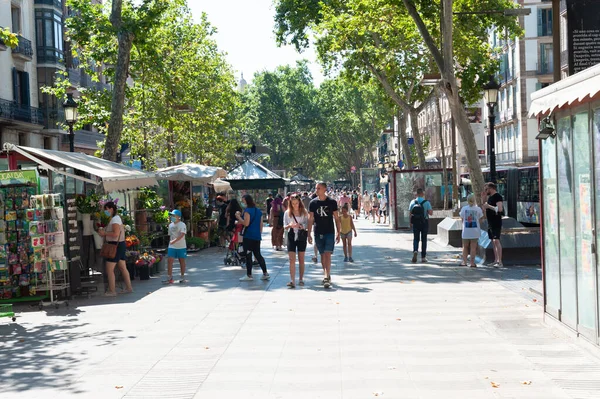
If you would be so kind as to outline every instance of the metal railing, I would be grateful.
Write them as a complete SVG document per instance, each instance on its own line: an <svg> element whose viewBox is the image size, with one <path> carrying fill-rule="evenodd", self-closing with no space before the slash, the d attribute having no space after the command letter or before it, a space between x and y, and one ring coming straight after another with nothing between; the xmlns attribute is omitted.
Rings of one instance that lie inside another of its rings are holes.
<svg viewBox="0 0 600 399"><path fill-rule="evenodd" d="M18 45L12 50L13 54L21 54L31 58L33 57L33 51L32 42L29 40L25 38L20 35L18 35Z"/></svg>
<svg viewBox="0 0 600 399"><path fill-rule="evenodd" d="M58 107L53 107L43 108L42 112L44 116L44 127L47 129L61 129L61 124L65 122L64 109L61 105Z"/></svg>
<svg viewBox="0 0 600 399"><path fill-rule="evenodd" d="M542 64L538 64L537 73L540 74L552 74L553 72L554 66L553 68L553 63L540 63Z"/></svg>
<svg viewBox="0 0 600 399"><path fill-rule="evenodd" d="M44 118L40 109L17 103L16 102L3 99L0 99L0 118L42 125L44 124Z"/></svg>

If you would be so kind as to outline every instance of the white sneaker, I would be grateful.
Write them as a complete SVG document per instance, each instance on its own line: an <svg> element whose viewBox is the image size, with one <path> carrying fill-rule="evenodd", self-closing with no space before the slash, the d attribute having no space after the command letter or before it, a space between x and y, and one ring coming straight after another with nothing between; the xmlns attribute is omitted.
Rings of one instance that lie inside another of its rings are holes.
<svg viewBox="0 0 600 399"><path fill-rule="evenodd" d="M264 274L261 276L261 280L268 280L270 279L270 275L268 274Z"/></svg>
<svg viewBox="0 0 600 399"><path fill-rule="evenodd" d="M421 259L421 263L427 263L427 258L426 257L422 257Z"/></svg>
<svg viewBox="0 0 600 399"><path fill-rule="evenodd" d="M238 280L241 281L253 281L253 277L251 276L246 275L242 277Z"/></svg>

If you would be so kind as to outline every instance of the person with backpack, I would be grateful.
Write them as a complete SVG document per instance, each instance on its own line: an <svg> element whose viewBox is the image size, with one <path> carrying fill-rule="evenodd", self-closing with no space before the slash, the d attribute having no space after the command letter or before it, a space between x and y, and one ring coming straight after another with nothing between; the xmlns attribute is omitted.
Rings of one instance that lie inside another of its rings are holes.
<svg viewBox="0 0 600 399"><path fill-rule="evenodd" d="M432 207L428 200L424 199L424 190L421 188L417 188L417 198L411 201L409 206L409 210L411 217L410 221L414 236L413 241L413 252L412 263L416 263L418 254L419 241L421 241L422 252L421 259L422 264L427 262L426 253L427 248L428 220L433 213Z"/></svg>
<svg viewBox="0 0 600 399"><path fill-rule="evenodd" d="M492 182L488 182L484 187L484 191L481 197L483 205L482 208L485 209L486 217L488 224L488 236L490 240L492 240L495 259L493 266L496 267L502 267L502 247L500 239L502 227L502 218L504 215L504 209L503 198L501 194L497 192L497 188L496 184Z"/></svg>

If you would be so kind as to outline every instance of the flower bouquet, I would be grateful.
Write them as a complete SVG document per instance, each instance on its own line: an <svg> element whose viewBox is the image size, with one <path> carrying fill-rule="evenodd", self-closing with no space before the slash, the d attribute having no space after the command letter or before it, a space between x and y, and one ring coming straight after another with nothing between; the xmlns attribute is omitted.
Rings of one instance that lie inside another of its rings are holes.
<svg viewBox="0 0 600 399"><path fill-rule="evenodd" d="M148 280L150 276L150 269L156 261L156 259L153 255L148 253L145 253L139 257L135 264L136 268L138 268L138 275L140 276L140 280Z"/></svg>
<svg viewBox="0 0 600 399"><path fill-rule="evenodd" d="M137 236L133 235L128 235L125 240L126 244L126 247L129 248L140 245L140 241Z"/></svg>

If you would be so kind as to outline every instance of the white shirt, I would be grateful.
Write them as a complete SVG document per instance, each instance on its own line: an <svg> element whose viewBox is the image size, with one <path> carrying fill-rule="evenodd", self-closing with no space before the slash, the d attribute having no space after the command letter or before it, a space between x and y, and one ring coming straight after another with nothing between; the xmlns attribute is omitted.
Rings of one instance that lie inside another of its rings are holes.
<svg viewBox="0 0 600 399"><path fill-rule="evenodd" d="M185 234L187 233L187 229L185 224L181 221L177 223L170 223L168 229L170 238L170 242L171 241L178 238L182 233ZM174 244L169 244L169 248L180 249L185 249L186 247L185 235L181 240L178 241Z"/></svg>
<svg viewBox="0 0 600 399"><path fill-rule="evenodd" d="M284 214L284 226L286 226L297 221L302 227L302 228L306 230L308 225L308 217L307 215L299 216L295 216L296 219L292 216L286 211ZM298 238L298 233L299 229L295 228L294 227L295 239L296 241Z"/></svg>
<svg viewBox="0 0 600 399"><path fill-rule="evenodd" d="M462 239L479 239L481 231L479 220L483 217L483 213L480 207L476 206L465 205L460 212L460 216L463 220Z"/></svg>
<svg viewBox="0 0 600 399"><path fill-rule="evenodd" d="M124 227L122 221L122 220L119 215L115 215L110 221L107 227L106 228L106 232L111 234L114 230L113 224L117 224L115 225L120 225L121 229L118 240L116 237L107 237L107 241L116 242L121 242L125 241L125 236Z"/></svg>
<svg viewBox="0 0 600 399"><path fill-rule="evenodd" d="M380 201L380 205L382 208L386 207L387 203L387 197L384 195L383 195Z"/></svg>

